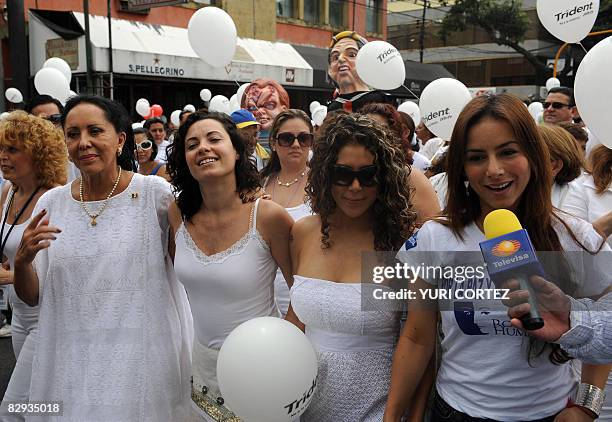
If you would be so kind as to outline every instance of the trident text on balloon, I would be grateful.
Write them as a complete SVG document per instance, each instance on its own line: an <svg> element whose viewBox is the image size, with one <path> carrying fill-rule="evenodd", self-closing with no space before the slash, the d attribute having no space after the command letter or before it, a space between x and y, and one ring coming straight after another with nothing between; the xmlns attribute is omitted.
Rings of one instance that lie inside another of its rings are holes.
<svg viewBox="0 0 612 422"><path fill-rule="evenodd" d="M573 9L563 12L555 14L557 21L558 22L565 19L570 18L580 13L584 12L589 11L593 14L593 2L591 2L582 6L575 6ZM571 19L567 21L571 21L575 19ZM577 15L576 19L579 17ZM586 15L590 13L586 13Z"/></svg>

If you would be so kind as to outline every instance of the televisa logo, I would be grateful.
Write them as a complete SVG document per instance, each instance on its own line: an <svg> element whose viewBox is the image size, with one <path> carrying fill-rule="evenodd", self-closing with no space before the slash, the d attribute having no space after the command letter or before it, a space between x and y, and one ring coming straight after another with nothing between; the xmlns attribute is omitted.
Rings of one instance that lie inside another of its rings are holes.
<svg viewBox="0 0 612 422"><path fill-rule="evenodd" d="M576 6L572 9L562 12L555 14L555 16L558 22L562 20L575 15L582 12L593 10L593 2L588 3L590 4L586 4L582 6Z"/></svg>

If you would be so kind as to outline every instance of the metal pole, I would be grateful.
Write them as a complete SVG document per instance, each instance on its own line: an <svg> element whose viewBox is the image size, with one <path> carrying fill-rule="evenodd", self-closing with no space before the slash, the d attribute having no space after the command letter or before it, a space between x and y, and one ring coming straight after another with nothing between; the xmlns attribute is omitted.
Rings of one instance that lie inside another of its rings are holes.
<svg viewBox="0 0 612 422"><path fill-rule="evenodd" d="M425 23L426 13L428 5L428 0L424 0L422 18L420 32L419 44L420 48L420 62L423 63L424 48L425 28Z"/></svg>
<svg viewBox="0 0 612 422"><path fill-rule="evenodd" d="M85 37L86 55L86 79L87 83L86 90L87 93L95 93L95 88L93 84L93 77L92 73L93 69L92 53L90 33L89 16L89 0L83 0L84 15L85 23Z"/></svg>
<svg viewBox="0 0 612 422"><path fill-rule="evenodd" d="M110 99L114 99L114 91L113 68L113 58L112 35L111 12L111 0L107 0L107 7L108 27L109 47L108 51L109 53L109 57L110 87Z"/></svg>

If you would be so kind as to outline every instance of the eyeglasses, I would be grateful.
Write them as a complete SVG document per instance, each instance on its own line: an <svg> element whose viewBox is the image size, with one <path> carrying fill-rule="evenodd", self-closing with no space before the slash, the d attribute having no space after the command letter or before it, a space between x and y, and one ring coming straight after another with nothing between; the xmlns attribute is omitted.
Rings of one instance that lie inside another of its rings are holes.
<svg viewBox="0 0 612 422"><path fill-rule="evenodd" d="M61 123L61 114L51 114L53 115L46 116L45 119L56 125Z"/></svg>
<svg viewBox="0 0 612 422"><path fill-rule="evenodd" d="M350 167L341 165L335 165L333 168L332 183L339 186L350 186L356 178L361 186L370 187L376 185L378 182L376 178L377 170L377 166L373 165L367 166L355 171Z"/></svg>
<svg viewBox="0 0 612 422"><path fill-rule="evenodd" d="M136 146L136 150L148 150L152 148L152 141L148 140L146 141L144 141L138 144L137 142Z"/></svg>
<svg viewBox="0 0 612 422"><path fill-rule="evenodd" d="M543 108L546 109L547 109L552 106L553 109L560 109L564 107L568 107L570 108L574 106L572 105L566 104L558 102L544 102L543 104Z"/></svg>
<svg viewBox="0 0 612 422"><path fill-rule="evenodd" d="M301 147L308 147L312 146L314 136L310 133L303 132L296 135L292 133L288 132L278 133L276 137L279 146L285 147L289 147L293 145L296 139L297 139Z"/></svg>

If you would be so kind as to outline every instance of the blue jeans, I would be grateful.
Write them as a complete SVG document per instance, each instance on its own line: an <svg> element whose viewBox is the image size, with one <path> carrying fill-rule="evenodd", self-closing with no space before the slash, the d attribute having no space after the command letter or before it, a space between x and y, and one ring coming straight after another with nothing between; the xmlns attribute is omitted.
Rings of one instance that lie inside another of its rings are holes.
<svg viewBox="0 0 612 422"><path fill-rule="evenodd" d="M499 422L492 419L476 418L468 415L455 409L443 400L436 391L434 403L432 411L431 422ZM556 415L552 415L552 416L534 421L531 422L553 422Z"/></svg>

